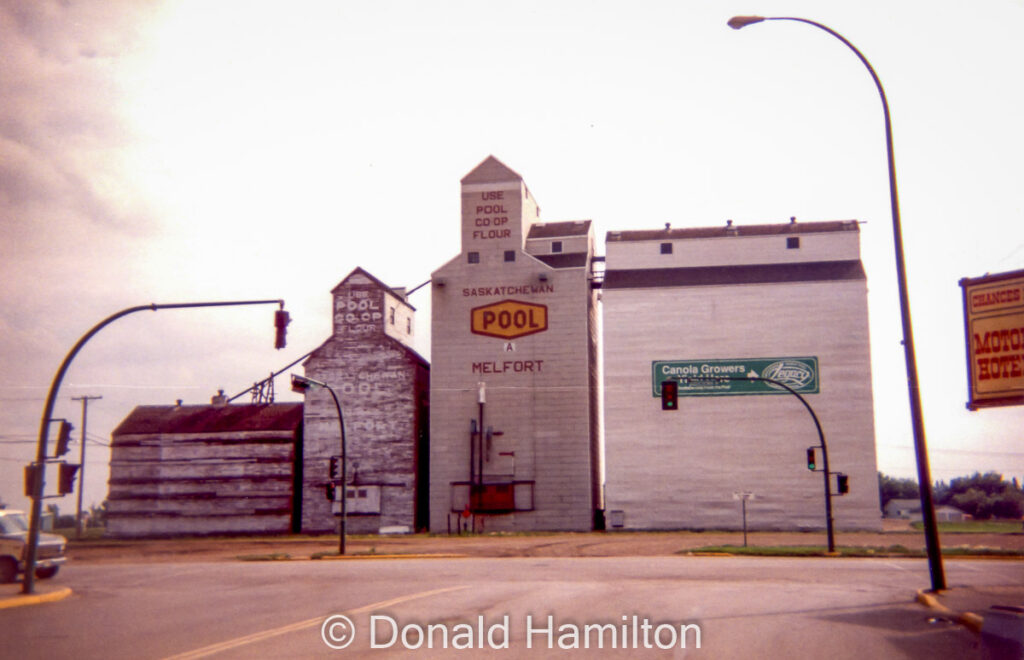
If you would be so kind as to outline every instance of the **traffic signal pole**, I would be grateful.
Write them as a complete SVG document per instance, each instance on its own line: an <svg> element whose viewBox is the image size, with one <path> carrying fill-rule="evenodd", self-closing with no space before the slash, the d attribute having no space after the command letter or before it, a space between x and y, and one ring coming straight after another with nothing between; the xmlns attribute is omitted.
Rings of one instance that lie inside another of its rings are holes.
<svg viewBox="0 0 1024 660"><path fill-rule="evenodd" d="M732 381L757 381L770 383L779 386L797 398L808 411L815 425L822 450L827 537L828 549L829 554L835 553L834 526L832 507L829 466L827 446L824 433L817 415L804 397L786 384L772 378L749 376L738 377L726 376L717 376L702 378L687 378L685 382Z"/></svg>
<svg viewBox="0 0 1024 660"><path fill-rule="evenodd" d="M265 300L210 302L200 302L144 305L127 308L108 317L97 324L78 340L66 356L55 374L49 390L41 419L36 458L36 464L45 465L50 422L61 383L72 361L87 342L102 329L111 323L123 317L136 312L148 310L155 311L162 309L212 307L270 304L278 304L282 310L285 302L279 299ZM42 469L34 484L34 491L31 495L32 503L22 593L29 594L34 593L35 570L41 524L42 501L45 490L45 478Z"/></svg>

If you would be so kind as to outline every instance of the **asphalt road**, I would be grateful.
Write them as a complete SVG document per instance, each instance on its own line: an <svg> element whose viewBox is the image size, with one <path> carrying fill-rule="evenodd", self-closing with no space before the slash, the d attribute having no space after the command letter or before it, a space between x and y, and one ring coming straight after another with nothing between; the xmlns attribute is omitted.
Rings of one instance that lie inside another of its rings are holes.
<svg viewBox="0 0 1024 660"><path fill-rule="evenodd" d="M442 657L788 658L990 658L975 635L913 603L914 591L928 584L927 566L919 560L678 557L608 558L535 558L113 564L70 566L52 582L72 587L74 595L60 602L0 611L0 658L143 658ZM1020 562L949 560L945 567L950 584L998 585L1024 582ZM352 639L349 647L335 651L323 641L324 632L334 645Z"/></svg>

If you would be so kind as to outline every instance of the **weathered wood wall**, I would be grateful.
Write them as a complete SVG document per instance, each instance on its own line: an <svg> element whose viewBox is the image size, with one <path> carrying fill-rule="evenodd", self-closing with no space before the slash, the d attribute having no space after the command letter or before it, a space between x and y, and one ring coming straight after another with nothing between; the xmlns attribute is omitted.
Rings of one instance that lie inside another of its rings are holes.
<svg viewBox="0 0 1024 660"><path fill-rule="evenodd" d="M427 495L419 460L427 456L426 411L428 404L428 364L411 349L414 309L393 291L361 269L356 269L334 289L334 331L332 337L315 351L304 364L306 376L330 384L340 401L345 422L349 489L362 485L380 488L380 513L359 513L359 502L349 499L347 529L352 533L376 533L383 527L403 528L412 531L427 524L417 513L418 502ZM341 456L341 436L334 402L328 391L316 390L306 394L302 529L306 532L327 532L336 529L337 519L325 494L331 456Z"/></svg>
<svg viewBox="0 0 1024 660"><path fill-rule="evenodd" d="M301 404L265 404L254 406L186 406L137 408L113 433L108 500L108 534L119 537L144 537L189 534L286 533L293 530L296 449L301 441Z"/></svg>

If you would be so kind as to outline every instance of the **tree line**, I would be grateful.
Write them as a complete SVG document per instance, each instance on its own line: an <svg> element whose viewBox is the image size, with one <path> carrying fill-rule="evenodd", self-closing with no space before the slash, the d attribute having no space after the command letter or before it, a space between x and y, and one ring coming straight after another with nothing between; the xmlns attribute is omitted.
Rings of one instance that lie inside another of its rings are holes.
<svg viewBox="0 0 1024 660"><path fill-rule="evenodd" d="M979 520L997 518L1019 519L1024 516L1024 493L1016 477L1008 481L998 472L975 473L971 475L952 479L949 483L936 481L933 488L933 496L936 506L950 505ZM878 472L880 504L883 511L891 499L917 499L921 496L916 479L896 478Z"/></svg>

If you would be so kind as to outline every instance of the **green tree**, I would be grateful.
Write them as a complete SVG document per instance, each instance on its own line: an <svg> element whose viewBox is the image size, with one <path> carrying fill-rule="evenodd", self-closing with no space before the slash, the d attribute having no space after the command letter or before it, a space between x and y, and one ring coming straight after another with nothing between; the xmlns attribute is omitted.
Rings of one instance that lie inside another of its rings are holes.
<svg viewBox="0 0 1024 660"><path fill-rule="evenodd" d="M890 500L897 499L914 499L919 498L919 489L916 480L891 477L878 471L880 505L883 511L886 505Z"/></svg>
<svg viewBox="0 0 1024 660"><path fill-rule="evenodd" d="M105 527L106 522L107 504L108 504L106 499L98 506L94 504L90 506L89 510L88 523L88 527Z"/></svg>
<svg viewBox="0 0 1024 660"><path fill-rule="evenodd" d="M957 507L977 519L1002 518L1021 518L1024 514L1024 494L1016 480L1007 482L1001 474L995 472L979 473L970 476L955 478L948 485L941 482L935 485L936 503L947 504Z"/></svg>

